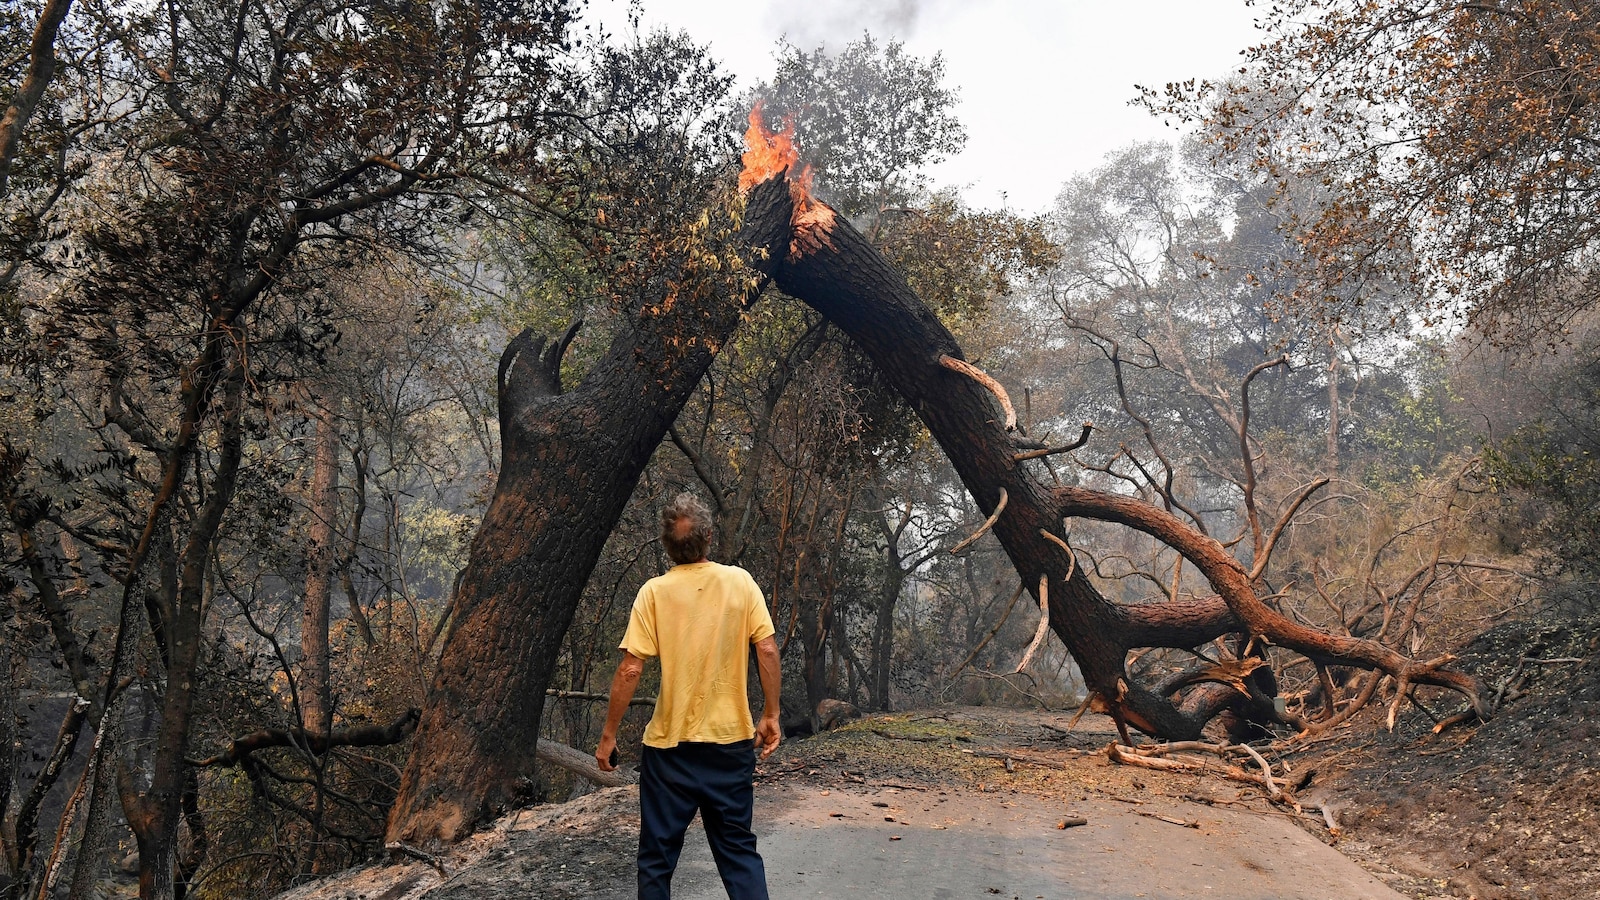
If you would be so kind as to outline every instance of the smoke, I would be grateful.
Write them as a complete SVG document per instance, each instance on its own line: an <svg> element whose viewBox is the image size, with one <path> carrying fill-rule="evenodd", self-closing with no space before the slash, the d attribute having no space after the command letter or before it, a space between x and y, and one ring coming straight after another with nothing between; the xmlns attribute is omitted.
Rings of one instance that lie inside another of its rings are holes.
<svg viewBox="0 0 1600 900"><path fill-rule="evenodd" d="M766 15L767 24L776 29L794 46L807 49L826 44L831 49L860 37L865 30L878 38L907 40L913 37L920 26L950 4L953 0L811 0L807 2L783 1L769 3Z"/></svg>

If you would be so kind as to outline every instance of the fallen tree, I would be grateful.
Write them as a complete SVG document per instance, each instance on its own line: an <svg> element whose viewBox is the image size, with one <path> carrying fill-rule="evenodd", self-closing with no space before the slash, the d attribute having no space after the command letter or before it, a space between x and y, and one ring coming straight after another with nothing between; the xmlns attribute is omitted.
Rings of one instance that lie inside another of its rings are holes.
<svg viewBox="0 0 1600 900"><path fill-rule="evenodd" d="M1157 737L1179 740L1197 739L1203 726L1227 709L1253 722L1290 722L1275 701L1276 683L1271 666L1235 667L1208 664L1158 685L1141 684L1128 674L1126 660L1130 650L1153 647L1190 649L1230 635L1240 661L1260 652L1263 643L1294 650L1322 666L1337 664L1385 673L1397 682L1397 699L1416 683L1452 688L1467 698L1471 714L1489 713L1481 688L1473 677L1448 668L1449 657L1416 661L1377 641L1329 634L1293 621L1264 603L1258 593L1260 561L1252 573L1218 541L1160 507L1124 495L1047 483L1036 463L1040 448L1020 438L1011 404L999 383L965 360L959 343L871 243L824 204L800 193L797 197L791 251L774 273L776 285L823 314L857 343L922 419L985 514L990 527L1080 667L1088 687L1125 733L1128 724ZM1168 544L1204 575L1217 594L1213 597L1135 605L1116 604L1098 592L1075 561L1063 522L1070 517L1105 520L1134 528ZM791 166L783 148L776 148L770 167Z"/></svg>

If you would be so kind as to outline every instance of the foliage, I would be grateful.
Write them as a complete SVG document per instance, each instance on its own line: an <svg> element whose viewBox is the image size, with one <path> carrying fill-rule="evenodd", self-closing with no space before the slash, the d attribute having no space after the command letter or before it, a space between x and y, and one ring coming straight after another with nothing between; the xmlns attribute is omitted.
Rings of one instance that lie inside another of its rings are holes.
<svg viewBox="0 0 1600 900"><path fill-rule="evenodd" d="M1267 40L1248 52L1236 79L1221 82L1191 81L1145 92L1145 102L1156 112L1203 124L1217 158L1240 157L1285 193L1299 181L1324 188L1316 203L1288 209L1286 228L1304 249L1309 279L1295 288L1303 299L1318 302L1349 298L1351 287L1374 275L1401 277L1412 286L1391 308L1398 317L1413 311L1431 321L1459 312L1508 341L1559 341L1565 322L1593 303L1593 254L1600 231L1594 198L1600 189L1595 98L1600 91L1600 11L1592 4L1547 0L1460 3L1447 0L1297 0L1272 5L1260 22Z"/></svg>
<svg viewBox="0 0 1600 900"><path fill-rule="evenodd" d="M903 205L927 188L921 170L962 149L966 131L953 114L957 91L945 83L944 61L938 53L926 61L909 54L898 40L881 44L868 33L859 38L832 54L823 46L807 52L784 41L779 45L775 78L755 90L775 116L792 116L804 159L815 167L817 193L849 218L878 218L887 207Z"/></svg>
<svg viewBox="0 0 1600 900"><path fill-rule="evenodd" d="M1492 472L1510 487L1532 497L1542 507L1534 517L1534 540L1551 554L1558 568L1581 582L1592 583L1600 574L1600 451L1600 361L1591 345L1554 373L1547 396L1538 404L1537 417L1491 449Z"/></svg>

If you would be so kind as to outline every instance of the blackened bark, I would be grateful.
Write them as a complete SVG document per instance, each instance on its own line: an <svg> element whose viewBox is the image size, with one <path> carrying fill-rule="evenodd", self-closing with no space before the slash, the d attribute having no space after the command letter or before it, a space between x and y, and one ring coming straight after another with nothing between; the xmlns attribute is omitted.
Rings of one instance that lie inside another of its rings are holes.
<svg viewBox="0 0 1600 900"><path fill-rule="evenodd" d="M233 766L245 761L251 754L269 748L298 747L320 756L337 747L369 747L394 745L410 735L420 715L420 710L410 709L389 725L367 725L327 731L319 731L308 727L284 729L263 729L234 739L223 753L204 759L191 761L192 766L201 768L219 765Z"/></svg>
<svg viewBox="0 0 1600 900"><path fill-rule="evenodd" d="M525 333L515 338L502 357L499 412L503 448L499 484L472 546L457 598L456 624L447 639L387 829L387 841L411 844L460 838L489 818L524 799L532 778L545 692L581 592L650 457L733 329L754 294L660 304L619 334L606 354L570 393L561 393L559 365L565 339L549 347ZM789 243L790 197L782 176L756 187L750 195L740 239L756 269L768 273Z"/></svg>

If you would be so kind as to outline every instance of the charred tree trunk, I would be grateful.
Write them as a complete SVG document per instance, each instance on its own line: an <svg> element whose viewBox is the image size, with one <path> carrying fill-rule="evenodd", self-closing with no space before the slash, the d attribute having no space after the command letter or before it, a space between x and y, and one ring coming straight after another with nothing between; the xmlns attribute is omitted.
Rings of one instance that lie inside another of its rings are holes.
<svg viewBox="0 0 1600 900"><path fill-rule="evenodd" d="M532 779L546 690L583 587L652 454L740 318L749 295L660 304L639 314L573 391L561 392L559 361L573 330L551 346L525 332L510 343L501 360L499 407L503 449L499 480L459 583L454 628L447 638L387 829L387 841L411 843L459 839L493 815L521 801ZM765 250L751 266L768 272L788 242L791 200L781 176L755 188L750 195L740 240L746 248Z"/></svg>
<svg viewBox="0 0 1600 900"><path fill-rule="evenodd" d="M825 213L816 224L798 227L794 249L775 275L780 288L817 309L845 332L867 353L925 422L986 515L993 512L1003 487L1010 501L993 528L1025 583L1033 586L1048 577L1051 624L1073 652L1090 688L1109 698L1120 698L1134 724L1153 733L1186 738L1197 736L1204 719L1183 714L1175 705L1130 683L1124 664L1129 647L1156 644L1195 645L1237 629L1237 620L1222 602L1196 602L1179 615L1161 616L1166 610L1118 607L1101 596L1057 544L1043 535L1063 532L1052 491L1014 458L1017 450L991 394L979 380L940 363L941 356L962 359L962 350L953 336L871 244L843 219ZM1124 639L1134 624L1147 644L1131 645Z"/></svg>
<svg viewBox="0 0 1600 900"><path fill-rule="evenodd" d="M827 597L817 596L804 610L800 627L803 654L802 669L807 708L812 718L813 729L817 728L816 711L820 703L829 698L829 674L827 666L827 644L832 628L832 615L831 604Z"/></svg>
<svg viewBox="0 0 1600 900"><path fill-rule="evenodd" d="M891 551L876 607L872 634L869 695L872 707L883 712L891 710L890 691L891 687L894 613L907 573L900 569L900 558Z"/></svg>

